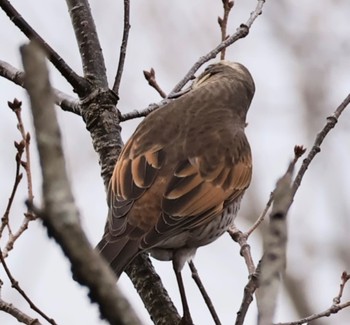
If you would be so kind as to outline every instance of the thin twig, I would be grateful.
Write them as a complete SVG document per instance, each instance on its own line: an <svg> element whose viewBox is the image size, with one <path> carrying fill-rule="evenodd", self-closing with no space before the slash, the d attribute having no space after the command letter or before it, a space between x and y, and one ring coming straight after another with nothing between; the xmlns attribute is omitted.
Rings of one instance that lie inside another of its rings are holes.
<svg viewBox="0 0 350 325"><path fill-rule="evenodd" d="M128 0L124 0L124 27L122 40L120 49L120 53L119 58L118 67L114 83L112 90L114 91L117 96L119 96L119 89L124 68L124 66L128 41L130 27L130 1Z"/></svg>
<svg viewBox="0 0 350 325"><path fill-rule="evenodd" d="M140 111L137 110L121 115L120 121L124 121L132 119L146 116L153 111L169 103L171 98L175 98L179 94L181 94L181 89L185 86L187 82L193 79L195 73L203 64L207 62L211 59L216 57L223 49L231 45L238 40L247 36L252 25L258 16L262 13L262 9L265 2L265 0L259 0L256 7L245 24L241 24L239 28L238 27L235 33L222 42L214 49L205 55L199 58L199 60L195 63L184 77L174 88L166 98L161 102L157 104L150 104L147 108Z"/></svg>
<svg viewBox="0 0 350 325"><path fill-rule="evenodd" d="M20 165L22 155L24 150L24 143L22 142L19 143L15 142L15 146L17 150L16 156L15 158L16 164L15 177L14 182L10 196L5 211L1 220L0 233L0 239L5 228L7 228L10 236L12 233L11 227L9 223L9 216L10 212L18 186L21 181L23 177L23 173L20 173L21 163Z"/></svg>
<svg viewBox="0 0 350 325"><path fill-rule="evenodd" d="M219 53L225 48L231 45L238 40L247 36L252 25L257 18L262 12L263 7L266 0L258 0L256 7L251 13L249 18L245 24L241 24L237 29L235 33L219 44L218 46L208 53L200 58L191 68L187 73L183 79L177 84L171 92L170 96L174 93L180 91L187 82L192 79L195 73L203 64L216 57L218 53Z"/></svg>
<svg viewBox="0 0 350 325"><path fill-rule="evenodd" d="M246 231L244 235L247 239L248 239L251 234L255 231L264 220L267 213L273 201L274 192L271 192L270 195L269 199L264 209L251 228ZM294 151L294 158L293 163L296 164L300 157L305 153L306 149L302 146L295 146Z"/></svg>
<svg viewBox="0 0 350 325"><path fill-rule="evenodd" d="M74 90L78 93L85 93L89 85L87 81L74 72L68 65L44 40L25 20L19 13L10 3L8 0L0 0L0 6L8 16L13 23L31 40L36 41L43 48L49 59L56 68L72 86Z"/></svg>
<svg viewBox="0 0 350 325"><path fill-rule="evenodd" d="M333 299L333 304L338 304L342 301L341 300L343 294L343 291L348 280L349 282L350 278L350 274L349 274L345 271L344 271L341 276L341 280L339 292L337 296Z"/></svg>
<svg viewBox="0 0 350 325"><path fill-rule="evenodd" d="M1 248L0 249L0 261L3 266L4 269L6 274L10 281L12 286L15 290L19 292L19 293L25 300L29 305L31 309L32 309L45 319L48 322L53 325L57 325L57 323L53 319L49 317L36 306L33 302L27 295L24 290L20 287L19 283L12 275L12 274L9 269L4 258Z"/></svg>
<svg viewBox="0 0 350 325"><path fill-rule="evenodd" d="M157 82L155 74L155 70L152 68L148 71L144 70L143 73L145 78L148 82L149 85L155 89L162 98L166 98L166 94L165 93L161 88Z"/></svg>
<svg viewBox="0 0 350 325"><path fill-rule="evenodd" d="M323 128L317 135L313 146L308 155L304 160L303 163L298 172L293 183L293 188L292 190L293 198L301 183L303 177L310 164L314 158L320 151L320 147L323 141L331 129L335 127L335 126L338 121L338 119L347 106L349 105L350 101L350 93L337 108L331 116L327 117L327 123Z"/></svg>
<svg viewBox="0 0 350 325"><path fill-rule="evenodd" d="M160 108L170 102L170 100L166 99L161 102L157 104L157 103L150 104L147 108L140 111L136 110L131 111L127 113L121 115L120 120L121 122L136 118L144 117L148 115L152 112Z"/></svg>
<svg viewBox="0 0 350 325"><path fill-rule="evenodd" d="M223 42L227 37L227 25L230 12L234 5L234 1L226 0L222 0L224 12L223 17L218 17L218 23L220 27L221 33L221 42ZM226 47L223 49L222 50L220 56L220 60L224 60L225 58Z"/></svg>
<svg viewBox="0 0 350 325"><path fill-rule="evenodd" d="M346 272L344 271L341 276L341 280L340 289L338 295L334 298L333 299L333 303L331 307L324 311L304 318L296 321L280 323L276 323L275 325L301 325L319 319L323 317L329 317L330 315L338 313L339 311L348 307L350 307L350 301L346 302L347 303L340 304L342 295L343 294L343 290L346 284L350 279L350 275Z"/></svg>
<svg viewBox="0 0 350 325"><path fill-rule="evenodd" d="M203 297L212 317L216 325L221 325L221 323L217 314L210 298L200 278L197 270L192 260L188 264L191 270L192 276Z"/></svg>
<svg viewBox="0 0 350 325"><path fill-rule="evenodd" d="M27 179L27 191L28 193L27 200L33 203L33 199L34 197L32 187L31 163L30 154L30 134L26 132L22 119L21 112L21 108L22 102L14 98L13 102L8 102L8 105L15 114L18 122L17 127L21 135L21 140L19 143L15 142L16 150L17 148L16 161L16 176L16 180L19 176L18 172L19 172L18 168L21 166L24 168ZM8 216L10 211L8 208L6 211L8 227L9 231L9 238L3 252L4 257L7 256L9 251L12 250L15 242L22 234L28 227L29 222L36 219L36 216L28 209L24 215L24 219L21 226L19 228L15 233L12 232L10 226L8 222ZM23 152L25 155L25 160L22 160ZM0 236L3 229L1 224ZM17 185L15 189L17 189L18 183Z"/></svg>
<svg viewBox="0 0 350 325"><path fill-rule="evenodd" d="M62 108L62 110L74 113L74 114L81 115L81 108L78 100L61 91L57 89L53 88L55 103ZM23 71L16 68L7 62L0 60L0 76L5 78L24 88L25 88L24 81L25 76Z"/></svg>

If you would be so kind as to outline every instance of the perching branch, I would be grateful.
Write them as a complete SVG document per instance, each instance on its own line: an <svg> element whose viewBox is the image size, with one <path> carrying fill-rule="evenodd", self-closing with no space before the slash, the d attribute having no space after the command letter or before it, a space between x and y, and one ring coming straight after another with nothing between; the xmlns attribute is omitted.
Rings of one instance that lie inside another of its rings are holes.
<svg viewBox="0 0 350 325"><path fill-rule="evenodd" d="M43 179L43 210L36 209L36 213L43 221L48 230L48 234L55 239L71 262L72 272L77 281L88 287L91 300L99 304L101 315L112 324L141 324L126 300L119 291L115 284L116 280L112 272L101 256L92 248L81 228L78 211L75 205L66 170L59 129L53 103L53 95L48 77L48 73L43 53L34 43L21 47L22 60L26 74L25 82L30 99Z"/></svg>
<svg viewBox="0 0 350 325"><path fill-rule="evenodd" d="M68 65L41 37L25 20L10 3L8 0L0 0L0 6L8 16L13 23L27 36L29 40L36 41L42 48L45 52L49 59L56 68L63 76L69 83L77 93L85 93L88 86L88 82L75 73Z"/></svg>
<svg viewBox="0 0 350 325"><path fill-rule="evenodd" d="M79 101L64 93L57 89L53 88L55 104L59 106L65 111L71 112L78 115L81 115L81 110L80 106ZM4 61L0 60L0 76L5 78L24 88L25 88L24 83L24 72L17 69L8 63Z"/></svg>
<svg viewBox="0 0 350 325"><path fill-rule="evenodd" d="M124 0L124 27L122 40L120 50L119 60L118 67L114 83L112 90L114 91L117 96L119 96L119 89L121 81L122 75L124 69L124 65L126 56L126 52L128 41L130 27L130 1L128 0Z"/></svg>

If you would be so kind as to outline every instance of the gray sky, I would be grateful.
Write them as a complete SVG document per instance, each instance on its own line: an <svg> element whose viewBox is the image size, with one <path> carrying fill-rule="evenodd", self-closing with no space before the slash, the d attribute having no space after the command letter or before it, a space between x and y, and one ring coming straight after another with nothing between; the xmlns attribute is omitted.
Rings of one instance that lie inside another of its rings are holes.
<svg viewBox="0 0 350 325"><path fill-rule="evenodd" d="M254 164L253 182L245 198L237 224L246 230L263 209L276 181L284 172L293 154L293 146L298 143L310 149L315 136L323 126L326 119L350 91L350 24L348 20L350 4L345 0L304 1L279 0L279 2L267 1L263 14L256 21L247 38L237 42L228 50L227 59L243 63L251 71L256 83L256 94L249 112L247 133L253 150ZM350 272L349 236L350 204L350 178L348 168L350 161L350 133L349 112L345 111L338 124L325 141L320 154L315 160L306 175L289 214L288 274L292 275L303 288L314 313L329 307L337 293L341 272L346 269ZM160 85L167 93L181 79L196 60L219 43L220 33L216 17L222 15L221 0L179 0L175 1L139 0L131 3L131 29L126 64L121 86L119 108L123 112L147 107L149 103L158 102L160 98L144 79L142 71L154 67ZM96 306L88 302L85 289L80 287L71 280L69 265L55 243L47 238L45 229L39 223L31 224L30 228L17 243L8 260L13 274L37 305L60 324L104 324L99 319ZM102 233L107 210L97 157L92 147L89 135L79 117L58 110L69 174L84 227L92 243L96 245ZM239 248L226 234L216 242L198 250L195 262L223 324L231 324L238 310L248 275L243 260L239 255ZM12 0L12 4L52 47L80 74L81 70L79 55L66 6L63 1L43 0L30 1ZM6 206L13 180L15 166L13 141L19 139L14 115L7 107L7 102L15 97L24 101L23 112L26 128L33 134L26 94L22 89L0 78L0 216ZM91 1L111 84L116 70L123 22L122 1ZM18 47L27 40L11 23L4 13L0 11L0 59L21 68ZM196 324L211 324L209 313L191 278L189 271L185 267L184 276L191 310ZM171 263L154 262L166 287L181 313L181 306L176 282ZM229 25L229 34L247 20L256 3L252 0L236 1ZM34 313L11 287L0 267L0 278L5 282L0 295L35 318ZM293 320L298 317L289 299L282 288L275 321ZM127 277L123 275L120 284L146 323L151 324L141 302ZM15 226L22 218L26 193L23 182L12 210L11 220ZM40 180L36 147L32 144L32 160L36 202L40 202ZM51 69L52 82L55 87L72 94L69 86L55 70ZM344 310L332 318L332 324L350 324L350 310ZM257 262L261 255L261 238L256 234L251 241L253 256ZM140 120L123 124L122 136L126 140ZM246 325L255 324L256 310L254 302L247 318ZM0 324L18 324L8 314L0 313ZM343 300L350 298L348 289Z"/></svg>

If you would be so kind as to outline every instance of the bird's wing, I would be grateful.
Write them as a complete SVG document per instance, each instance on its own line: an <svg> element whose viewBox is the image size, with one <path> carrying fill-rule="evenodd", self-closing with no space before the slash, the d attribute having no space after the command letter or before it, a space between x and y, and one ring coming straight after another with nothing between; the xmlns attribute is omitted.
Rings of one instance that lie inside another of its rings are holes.
<svg viewBox="0 0 350 325"><path fill-rule="evenodd" d="M237 133L235 139L235 149L228 152L222 152L222 154L216 161L210 158L210 151L205 151L200 155L186 159L180 163L169 178L167 187L162 199L162 214L154 228L146 234L141 244L142 248L147 248L156 245L158 242L171 237L183 231L189 230L200 226L219 216L223 210L224 204L235 200L241 196L250 183L252 174L252 162L250 148L243 131Z"/></svg>

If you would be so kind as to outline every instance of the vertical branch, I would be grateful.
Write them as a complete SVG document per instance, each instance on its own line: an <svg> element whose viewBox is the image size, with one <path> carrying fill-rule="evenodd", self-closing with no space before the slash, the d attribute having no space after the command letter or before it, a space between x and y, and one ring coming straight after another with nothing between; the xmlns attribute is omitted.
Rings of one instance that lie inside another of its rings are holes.
<svg viewBox="0 0 350 325"><path fill-rule="evenodd" d="M286 262L287 225L286 218L291 202L292 194L291 186L292 178L292 174L294 169L295 163L291 163L286 173L277 183L276 189L274 191L274 201L270 217L270 224L264 236L264 254L261 267L261 273L259 281L260 287L257 293L258 297L258 325L271 325L273 321L280 279L285 268Z"/></svg>
<svg viewBox="0 0 350 325"><path fill-rule="evenodd" d="M230 12L234 5L234 1L226 0L222 0L224 12L223 17L224 18L218 17L218 23L220 27L221 33L221 42L225 41L228 36L227 33L227 25ZM225 58L226 48L221 49L220 60L224 60Z"/></svg>
<svg viewBox="0 0 350 325"><path fill-rule="evenodd" d="M87 0L66 0L71 18L74 30L78 44L84 72L84 76L96 86L104 89L108 88L105 64L95 25L89 4Z"/></svg>
<svg viewBox="0 0 350 325"><path fill-rule="evenodd" d="M129 34L130 27L130 0L124 0L124 27L122 41L120 49L119 62L114 84L112 89L116 94L118 97L119 93L119 89L125 61L126 56L126 52Z"/></svg>

